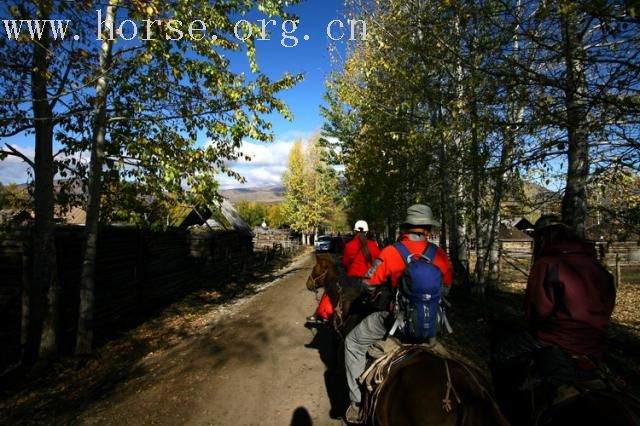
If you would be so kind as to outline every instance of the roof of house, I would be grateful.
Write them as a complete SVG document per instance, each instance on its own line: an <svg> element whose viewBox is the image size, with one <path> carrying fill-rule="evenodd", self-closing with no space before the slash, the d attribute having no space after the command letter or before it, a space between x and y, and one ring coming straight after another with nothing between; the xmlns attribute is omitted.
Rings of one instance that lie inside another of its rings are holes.
<svg viewBox="0 0 640 426"><path fill-rule="evenodd" d="M76 206L67 211L64 211L59 208L56 208L56 212L54 214L54 218L68 224L79 225L86 225L86 218L87 214L85 210L81 208Z"/></svg>
<svg viewBox="0 0 640 426"><path fill-rule="evenodd" d="M236 231L247 234L252 234L251 228L241 217L230 202L226 199L224 199L218 208L213 203L211 206L189 207L187 213L179 223L178 227L185 228L196 225L205 226L214 229L236 230Z"/></svg>
<svg viewBox="0 0 640 426"><path fill-rule="evenodd" d="M528 241L532 240L532 237L515 227L511 226L501 223L499 226L499 240L520 241Z"/></svg>

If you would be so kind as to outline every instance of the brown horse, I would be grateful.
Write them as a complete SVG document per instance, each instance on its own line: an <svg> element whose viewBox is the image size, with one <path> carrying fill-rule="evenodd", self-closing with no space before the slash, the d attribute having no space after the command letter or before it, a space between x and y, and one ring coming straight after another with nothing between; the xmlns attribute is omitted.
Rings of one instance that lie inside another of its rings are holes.
<svg viewBox="0 0 640 426"><path fill-rule="evenodd" d="M538 426L591 425L624 426L640 426L640 401L626 389L622 388L604 366L585 370L575 369L570 364L559 371L564 377L562 386L554 378L545 376L540 364L545 358L543 351L549 352L550 348L535 347L530 336L513 328L509 322L493 320L490 328L491 334L490 339L492 355L491 372L498 401L508 419L515 425Z"/></svg>
<svg viewBox="0 0 640 426"><path fill-rule="evenodd" d="M394 365L372 394L369 412L369 423L380 425L452 425L467 426L504 425L508 424L500 412L480 374L463 361L461 357L455 358L449 353L445 354L427 350L421 346L403 346L408 351L395 358ZM331 255L317 255L317 261L306 283L308 289L314 291L323 286L330 296L335 308L333 324L338 335L343 339L358 322L371 311L365 303L361 303L367 293L357 279L351 279L343 275ZM443 400L447 400L447 406L443 407Z"/></svg>
<svg viewBox="0 0 640 426"><path fill-rule="evenodd" d="M390 356L390 362L372 375L386 375L377 388L370 392L367 404L368 423L382 426L403 425L471 426L509 425L489 392L489 387L476 369L470 366L469 362L446 351L435 351L419 345L398 347Z"/></svg>
<svg viewBox="0 0 640 426"><path fill-rule="evenodd" d="M322 288L329 296L334 307L334 315L332 319L332 326L342 340L354 326L365 316L371 312L364 298L367 294L360 282L359 278L346 276L339 267L331 254L316 254L316 262L306 282L306 287L311 291L317 291Z"/></svg>

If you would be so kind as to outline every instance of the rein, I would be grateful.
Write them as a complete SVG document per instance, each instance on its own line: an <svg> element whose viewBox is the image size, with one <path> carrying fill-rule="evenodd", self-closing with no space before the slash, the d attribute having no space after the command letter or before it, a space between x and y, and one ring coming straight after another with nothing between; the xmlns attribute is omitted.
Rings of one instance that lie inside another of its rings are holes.
<svg viewBox="0 0 640 426"><path fill-rule="evenodd" d="M328 269L323 272L323 273L316 277L310 277L310 278L312 281L315 288L316 293L317 292L319 287L316 284L317 280L321 279L324 276L328 273Z"/></svg>
<svg viewBox="0 0 640 426"><path fill-rule="evenodd" d="M446 393L444 399L442 400L443 404L443 410L449 414L452 410L452 402L450 398L451 392L459 405L461 400L457 392L453 386L449 366L447 359L443 359L445 366L447 378L446 389Z"/></svg>

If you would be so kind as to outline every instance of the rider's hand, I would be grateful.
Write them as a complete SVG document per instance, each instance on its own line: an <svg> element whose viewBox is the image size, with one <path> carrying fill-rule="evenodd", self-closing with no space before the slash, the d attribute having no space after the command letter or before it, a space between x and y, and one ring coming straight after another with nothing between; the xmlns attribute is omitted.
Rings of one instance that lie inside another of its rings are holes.
<svg viewBox="0 0 640 426"><path fill-rule="evenodd" d="M375 291L376 290L376 286L371 285L364 280L361 280L360 283L362 288L368 295L372 295Z"/></svg>

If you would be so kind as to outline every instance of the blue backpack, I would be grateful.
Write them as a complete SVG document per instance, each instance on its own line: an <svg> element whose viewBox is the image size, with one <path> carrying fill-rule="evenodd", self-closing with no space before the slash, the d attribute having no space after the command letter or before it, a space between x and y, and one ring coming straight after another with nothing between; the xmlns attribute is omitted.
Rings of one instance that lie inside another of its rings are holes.
<svg viewBox="0 0 640 426"><path fill-rule="evenodd" d="M437 245L429 243L419 258L415 258L403 243L397 243L393 246L398 250L405 263L405 268L398 287L396 310L396 322L390 334L399 329L407 340L423 341L437 334L438 324L442 315L442 311L440 303L440 290L442 282L442 274L439 268L432 263L437 251Z"/></svg>

